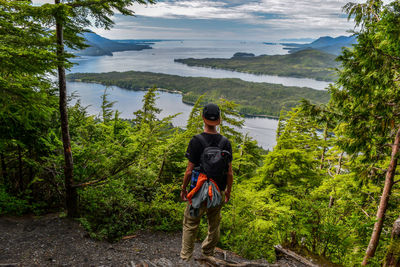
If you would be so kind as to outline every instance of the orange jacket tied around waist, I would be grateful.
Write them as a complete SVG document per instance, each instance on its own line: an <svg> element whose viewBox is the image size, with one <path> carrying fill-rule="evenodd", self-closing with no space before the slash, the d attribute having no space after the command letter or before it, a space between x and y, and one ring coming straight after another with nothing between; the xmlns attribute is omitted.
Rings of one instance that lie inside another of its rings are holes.
<svg viewBox="0 0 400 267"><path fill-rule="evenodd" d="M200 172L197 182L196 186L188 193L187 197L190 204L195 208L199 208L202 202L207 201L207 207L213 207L218 206L221 202L221 196L220 191L218 186L214 180L210 178L208 179L206 175Z"/></svg>

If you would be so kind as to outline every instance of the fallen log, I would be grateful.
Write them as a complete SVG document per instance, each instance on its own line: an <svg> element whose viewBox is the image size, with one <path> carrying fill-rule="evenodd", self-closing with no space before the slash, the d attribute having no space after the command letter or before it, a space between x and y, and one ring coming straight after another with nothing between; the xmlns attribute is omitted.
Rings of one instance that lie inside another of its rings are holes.
<svg viewBox="0 0 400 267"><path fill-rule="evenodd" d="M289 261L293 261L297 262L296 266L307 267L317 267L319 266L315 264L303 257L299 255L294 252L287 249L285 249L280 245L276 245L275 248L277 259L283 257Z"/></svg>
<svg viewBox="0 0 400 267"><path fill-rule="evenodd" d="M277 265L271 264L266 264L250 262L242 262L240 263L229 261L224 260L213 257L201 257L199 258L195 258L195 262L196 261L202 264L210 264L208 265L219 267L219 266L224 267L259 267L257 266L264 267L277 267Z"/></svg>
<svg viewBox="0 0 400 267"><path fill-rule="evenodd" d="M136 235L130 235L122 237L122 240L125 240L135 238L138 236Z"/></svg>

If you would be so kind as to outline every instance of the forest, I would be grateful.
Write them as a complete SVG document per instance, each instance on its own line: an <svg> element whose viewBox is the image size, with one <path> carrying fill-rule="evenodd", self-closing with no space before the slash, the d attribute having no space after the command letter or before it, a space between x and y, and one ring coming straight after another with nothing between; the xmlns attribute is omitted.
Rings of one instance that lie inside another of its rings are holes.
<svg viewBox="0 0 400 267"><path fill-rule="evenodd" d="M289 110L297 106L302 99L306 99L311 101L315 104L323 104L329 102L329 93L322 90L317 90L305 87L285 86L278 84L247 82L239 79L229 78L217 79L201 77L187 77L147 72L130 71L126 72L90 73L72 73L67 75L68 81L87 82L94 82L109 86L113 85L130 90L143 90L154 86L172 92L178 91L182 93L182 100L186 103L194 104L200 96L204 95L203 102L214 102L221 98L229 100L239 104L238 109L241 114L248 115L268 115L278 118L282 109Z"/></svg>
<svg viewBox="0 0 400 267"><path fill-rule="evenodd" d="M255 141L234 129L243 124L238 103L222 98L218 99L222 114L220 132L232 141L234 182L231 201L223 207L220 246L252 259L264 258L272 262L275 256L273 246L279 244L303 254L313 254L342 266L400 266L400 198L398 161L400 141L400 25L400 2L385 3L375 0L369 0L364 3L349 3L343 8L358 27L355 32L358 42L350 49L344 49L338 60L341 66L337 71L337 81L329 86L330 102L319 104L304 100L296 107L280 112L276 146L271 152L260 149ZM34 7L30 2L0 0L0 155L1 167L0 190L0 215L44 214L54 212L79 221L92 238L113 242L140 229L159 231L180 231L184 204L178 197L187 161L184 156L187 144L192 136L202 131L201 105L209 96L207 91L196 99L185 128L174 128L171 123L172 116L159 120L156 115L161 111L155 104L157 87L148 88L141 109L135 112L132 120L123 120L104 91L101 116L89 115L78 99L75 105L68 105L74 96L67 95L65 69L71 67L70 55L63 47L84 48L85 44L79 34L92 23L107 29L112 26L111 16L117 11L124 15L133 15L125 0L109 1L71 1ZM198 236L206 236L205 220Z"/></svg>
<svg viewBox="0 0 400 267"><path fill-rule="evenodd" d="M252 57L240 57L234 56L230 59L212 58L196 59L192 58L180 59L175 59L175 62L186 64L190 66L196 66L230 70L255 74L277 75L281 76L303 78L311 78L324 81L333 81L336 79L334 70L339 64L335 60L336 56L316 49L306 49L291 54L283 55L263 55Z"/></svg>

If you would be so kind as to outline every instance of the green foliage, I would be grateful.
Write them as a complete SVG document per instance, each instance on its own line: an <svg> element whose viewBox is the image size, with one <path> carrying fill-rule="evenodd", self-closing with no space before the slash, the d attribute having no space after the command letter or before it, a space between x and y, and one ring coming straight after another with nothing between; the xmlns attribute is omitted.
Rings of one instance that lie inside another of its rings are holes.
<svg viewBox="0 0 400 267"><path fill-rule="evenodd" d="M273 245L280 244L305 253L318 255L345 266L358 266L367 246L374 223L384 177L390 158L390 146L399 123L399 51L400 37L399 18L400 6L397 0L385 7L381 1L370 1L365 4L350 4L345 7L361 27L354 50L344 50L339 59L343 67L339 70L337 83L329 88L332 97L327 105L315 105L328 102L328 93L309 89L243 82L237 79L209 79L136 72L95 74L71 74L70 79L116 85L129 89L150 88L143 99L143 105L132 120L121 120L105 90L102 100L102 113L100 117L90 116L79 100L68 109L75 168L74 177L80 200L81 222L92 237L114 241L139 229L175 231L180 229L184 205L179 199L179 187L187 162L184 156L189 139L203 130L201 114L202 104L212 101L220 105L223 120L219 130L232 141L234 182L231 201L223 208L220 245L247 257L274 260ZM55 17L65 23L66 42L69 47L82 47L81 39L75 34L93 22L108 28L113 22L108 18L116 9L123 14L132 14L126 7L131 1L97 2L90 6L91 1L65 2L57 6L48 4L35 8L26 1L0 1L0 160L1 168L0 191L0 214L38 213L63 209L65 198L63 172L64 163L56 97L51 82L45 77L55 68L53 27ZM244 122L239 113L280 115L276 148L268 153L260 149L255 141L239 132ZM182 91L184 101L194 104L185 129L174 128L171 123L173 116L159 120L160 109L155 105L157 94L155 84L165 89ZM395 186L391 193L381 238L373 265L379 265L387 248L393 249L390 239L391 224L399 214L400 190ZM321 73L317 70L311 75L325 74L324 55L307 55L308 51L286 57L261 56L253 60L283 60L286 65L297 56L317 56L316 61L306 61L294 68L324 69ZM313 102L303 101L302 106L291 110L304 96ZM245 58L227 60L231 63L244 64ZM200 234L205 235L205 227Z"/></svg>
<svg viewBox="0 0 400 267"><path fill-rule="evenodd" d="M312 78L317 80L332 81L335 79L335 74L332 70L338 66L338 64L335 60L335 56L318 50L310 49L306 49L291 54L283 55L262 55L254 57L233 57L229 59L213 58L196 59L192 58L182 59L175 59L175 62L178 62L193 66L209 67L219 69L224 69L255 74L262 74L284 76L289 77L308 78Z"/></svg>
<svg viewBox="0 0 400 267"><path fill-rule="evenodd" d="M10 214L15 215L21 215L27 212L30 208L28 201L24 199L20 199L11 195L6 191L4 187L0 187L0 215L6 215Z"/></svg>
<svg viewBox="0 0 400 267"><path fill-rule="evenodd" d="M174 92L178 91L182 92L183 102L193 104L202 95L201 103L212 102L216 103L221 98L238 103L240 113L251 115L266 115L279 116L281 109L289 110L298 105L300 101L304 98L309 100L317 104L329 102L329 95L326 91L316 90L305 87L292 87L275 84L247 82L239 79L226 78L224 79L217 79L198 77L184 77L164 74L145 72L127 71L129 72L89 73L73 73L68 75L67 78L72 81L85 82L94 82L103 84L107 86L113 85L130 90L140 90L151 88L155 85L166 90Z"/></svg>
<svg viewBox="0 0 400 267"><path fill-rule="evenodd" d="M82 218L81 222L93 237L110 240L115 240L138 229L142 229L150 227L157 230L176 230L181 220L180 214L183 210L183 205L177 201L179 190L179 183L185 167L184 162L184 150L187 139L181 130L170 128L172 116L159 120L156 115L161 111L155 107L156 88L147 92L143 99L143 107L135 113L136 117L131 124L116 117L112 121L101 120L85 115L85 109L77 103L70 111L71 119L71 135L74 145L73 150L75 157L75 179L84 186L80 193ZM107 96L103 96L103 101L108 103ZM113 105L108 105L110 114ZM98 161L89 161L94 156ZM87 182L94 186L86 187ZM79 124L73 124L79 118Z"/></svg>

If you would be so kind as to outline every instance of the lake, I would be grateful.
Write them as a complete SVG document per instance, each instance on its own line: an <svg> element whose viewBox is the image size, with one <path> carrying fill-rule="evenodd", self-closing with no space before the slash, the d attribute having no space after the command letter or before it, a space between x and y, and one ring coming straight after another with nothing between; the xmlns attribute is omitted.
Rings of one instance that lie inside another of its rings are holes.
<svg viewBox="0 0 400 267"><path fill-rule="evenodd" d="M266 54L287 54L282 45L268 45L258 42L191 40L183 40L181 41L168 41L156 42L151 50L116 52L112 56L84 57L72 60L79 64L73 67L69 72L94 72L127 71L131 70L152 72L185 76L220 78L239 78L246 81L275 83L290 86L305 86L320 90L325 89L329 83L310 79L272 76L268 75L255 75L230 71L188 66L183 64L174 62L175 58L204 58L208 57L221 58L228 58L237 52L253 53L257 55ZM272 149L275 144L275 132L278 124L278 120L257 117L257 118L245 118L245 125L241 132L247 132L265 149ZM160 91L157 106L163 110L159 117L182 113L172 121L175 126L185 126L192 106L182 103L182 95L163 92ZM141 100L145 92L141 91L131 91L116 87L112 87L109 92L111 101L117 101L114 108L122 112L121 118L132 118L132 113L142 107ZM82 104L87 106L89 114L99 114L101 103L101 96L106 88L98 84L76 83L68 83L68 92L75 92L80 96Z"/></svg>
<svg viewBox="0 0 400 267"><path fill-rule="evenodd" d="M275 138L278 121L273 119L256 117L254 118L245 118L245 125L240 131L244 133L249 133L250 136L257 140L259 145L266 149L272 150L276 143ZM179 113L183 113L172 120L173 126L185 127L192 106L183 103L181 94L170 93L162 91L158 93L158 98L156 102L157 107L162 109L159 118L162 118ZM142 107L142 99L145 93L144 91L136 91L128 90L114 86L110 86L107 90L109 101L116 101L114 108L121 112L120 118L133 118L133 113ZM91 83L68 82L68 92L76 92L81 100L82 105L87 107L87 112L92 115L101 115L101 98L106 87L102 85Z"/></svg>

